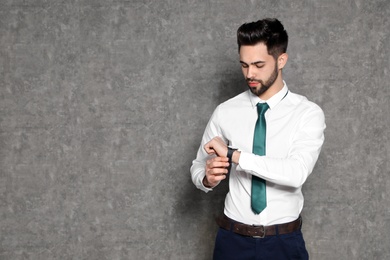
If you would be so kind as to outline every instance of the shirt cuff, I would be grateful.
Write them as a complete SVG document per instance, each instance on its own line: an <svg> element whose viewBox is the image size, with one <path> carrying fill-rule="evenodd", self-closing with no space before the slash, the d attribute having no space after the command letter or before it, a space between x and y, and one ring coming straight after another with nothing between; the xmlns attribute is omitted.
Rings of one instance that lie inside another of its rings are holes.
<svg viewBox="0 0 390 260"><path fill-rule="evenodd" d="M248 169L250 164L253 160L253 158L254 154L246 152L240 151L240 156L238 164L236 169L239 171L245 171L245 169Z"/></svg>
<svg viewBox="0 0 390 260"><path fill-rule="evenodd" d="M200 178L199 182L197 186L198 188L207 193L210 191L213 191L213 188L211 188L204 186L203 182L203 178L206 176L202 176L204 177ZM216 185L217 186L219 183Z"/></svg>

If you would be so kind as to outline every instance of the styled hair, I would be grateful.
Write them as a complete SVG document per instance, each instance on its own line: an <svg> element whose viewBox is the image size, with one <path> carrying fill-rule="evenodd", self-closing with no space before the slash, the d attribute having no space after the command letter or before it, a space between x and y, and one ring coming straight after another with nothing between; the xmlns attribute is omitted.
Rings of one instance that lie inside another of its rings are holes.
<svg viewBox="0 0 390 260"><path fill-rule="evenodd" d="M268 54L273 56L275 60L283 53L287 52L288 40L288 35L286 31L280 21L275 18L265 18L267 19L260 20L256 22L246 23L240 26L237 31L237 36L238 50L239 52L242 45L249 45L253 46L259 43L263 43L267 46Z"/></svg>

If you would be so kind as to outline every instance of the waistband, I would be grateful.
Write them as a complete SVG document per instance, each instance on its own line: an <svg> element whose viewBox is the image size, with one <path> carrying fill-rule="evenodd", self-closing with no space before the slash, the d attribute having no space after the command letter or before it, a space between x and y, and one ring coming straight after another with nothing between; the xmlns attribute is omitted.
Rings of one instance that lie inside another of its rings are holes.
<svg viewBox="0 0 390 260"><path fill-rule="evenodd" d="M237 222L229 218L225 215L222 216L217 218L216 219L217 224L222 228L244 236L248 236L258 238L263 238L267 236L271 236L279 234L287 234L301 229L302 224L302 220L301 216L294 221L286 223L274 225L267 226L259 225L249 225Z"/></svg>

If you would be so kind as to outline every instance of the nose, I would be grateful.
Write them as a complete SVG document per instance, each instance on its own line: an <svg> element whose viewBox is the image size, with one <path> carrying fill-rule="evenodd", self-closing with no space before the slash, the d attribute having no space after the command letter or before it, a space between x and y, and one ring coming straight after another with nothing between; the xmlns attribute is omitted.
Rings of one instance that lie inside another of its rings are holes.
<svg viewBox="0 0 390 260"><path fill-rule="evenodd" d="M247 69L247 73L246 77L249 79L254 79L256 75L255 76L255 71L253 67L254 66L249 66Z"/></svg>

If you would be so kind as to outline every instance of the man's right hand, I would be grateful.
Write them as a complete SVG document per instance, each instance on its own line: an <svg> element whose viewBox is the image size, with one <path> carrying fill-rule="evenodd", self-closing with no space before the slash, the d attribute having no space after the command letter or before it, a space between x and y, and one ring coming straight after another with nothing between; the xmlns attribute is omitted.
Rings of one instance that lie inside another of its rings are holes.
<svg viewBox="0 0 390 260"><path fill-rule="evenodd" d="M226 174L228 173L227 167L229 166L228 159L227 157L214 157L206 162L206 170L205 168L206 175L203 180L203 184L205 187L212 188L219 184L218 183L226 178Z"/></svg>

